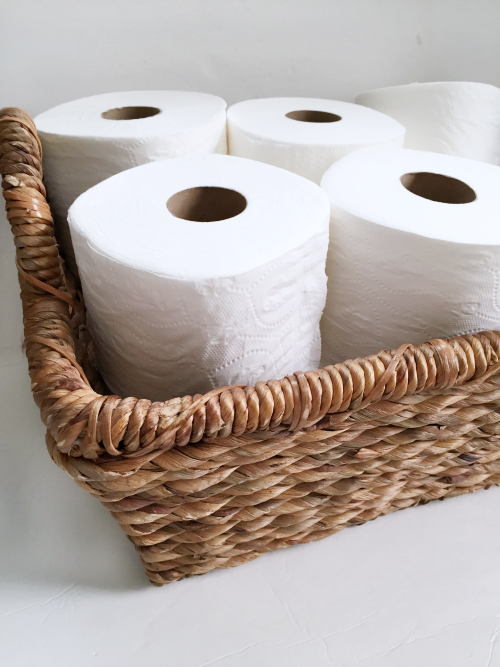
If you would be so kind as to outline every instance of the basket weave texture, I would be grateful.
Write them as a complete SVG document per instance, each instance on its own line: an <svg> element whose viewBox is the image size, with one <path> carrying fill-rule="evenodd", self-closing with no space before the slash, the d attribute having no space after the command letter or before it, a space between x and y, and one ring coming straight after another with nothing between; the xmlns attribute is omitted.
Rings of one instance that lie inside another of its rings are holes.
<svg viewBox="0 0 500 667"><path fill-rule="evenodd" d="M8 217L14 233L24 315L25 341L34 398L47 428L47 446L53 461L108 508L138 549L150 581L159 585L211 570L239 565L270 551L323 538L351 526L403 508L500 484L500 332L487 332L401 348L264 383L251 387L225 387L205 394L158 402L107 395L93 363L92 343L86 329L83 301L61 261L42 179L41 147L32 119L18 108L0 110L0 167Z"/></svg>

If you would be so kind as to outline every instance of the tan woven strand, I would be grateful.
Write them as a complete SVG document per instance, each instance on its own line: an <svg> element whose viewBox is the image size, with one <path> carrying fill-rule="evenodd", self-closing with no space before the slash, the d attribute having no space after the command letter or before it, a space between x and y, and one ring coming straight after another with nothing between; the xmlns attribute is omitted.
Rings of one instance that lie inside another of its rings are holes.
<svg viewBox="0 0 500 667"><path fill-rule="evenodd" d="M22 269L16 259L16 267L23 278L36 287L45 291L53 295L66 302L72 309L72 310L76 310L76 304L75 300L70 297L67 293L57 289L41 281L30 275Z"/></svg>
<svg viewBox="0 0 500 667"><path fill-rule="evenodd" d="M405 344L395 351L383 351L375 355L250 386L223 387L202 395L179 397L160 404L132 397L110 396L98 389L102 384L94 365L93 344L86 329L84 305L68 286L75 284L69 273L65 277L42 180L41 148L33 122L24 112L13 108L0 111L0 165L8 216L15 239L24 315L26 348L34 397L48 430L46 443L54 461L108 508L139 551L149 579L157 586L217 568L234 567L273 550L319 539L399 509L500 484L500 333L491 331L445 340L437 339L418 346Z"/></svg>

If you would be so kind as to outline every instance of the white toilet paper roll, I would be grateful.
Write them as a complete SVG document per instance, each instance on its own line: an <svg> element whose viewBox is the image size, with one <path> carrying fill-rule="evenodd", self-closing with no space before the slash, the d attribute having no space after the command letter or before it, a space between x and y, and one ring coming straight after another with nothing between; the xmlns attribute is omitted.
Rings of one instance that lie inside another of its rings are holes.
<svg viewBox="0 0 500 667"><path fill-rule="evenodd" d="M417 344L436 337L446 337L500 328L500 167L461 158L419 151L364 150L349 155L331 167L323 177L322 186L331 201L331 224L330 245L327 263L328 293L322 324L323 364L375 353L382 349L393 349L406 342Z"/></svg>
<svg viewBox="0 0 500 667"><path fill-rule="evenodd" d="M71 268L76 270L67 223L68 208L80 194L103 180L124 170L153 161L193 153L226 153L226 102L218 97L201 92L159 91L131 91L103 94L77 100L55 107L37 116L35 122L43 147L43 168L59 243Z"/></svg>
<svg viewBox="0 0 500 667"><path fill-rule="evenodd" d="M228 149L230 154L260 161L292 171L319 184L324 173L334 162L350 152L364 147L379 146L399 148L403 146L405 130L401 125L387 116L350 103L339 101L309 98L268 98L243 101L230 107L227 114L228 130Z"/></svg>
<svg viewBox="0 0 500 667"><path fill-rule="evenodd" d="M429 83L418 83L378 89L361 94L356 98L356 102L389 115L406 127L405 148L432 151L479 160L498 165L500 161L500 89L489 84L466 82L433 82Z"/></svg>
<svg viewBox="0 0 500 667"><path fill-rule="evenodd" d="M112 392L157 400L204 391L220 386L278 378L293 372L317 368L320 356L319 324L326 296L325 260L328 246L329 200L318 186L289 172L249 160L217 155L191 155L141 166L112 177L81 195L70 208L69 221L100 369Z"/></svg>

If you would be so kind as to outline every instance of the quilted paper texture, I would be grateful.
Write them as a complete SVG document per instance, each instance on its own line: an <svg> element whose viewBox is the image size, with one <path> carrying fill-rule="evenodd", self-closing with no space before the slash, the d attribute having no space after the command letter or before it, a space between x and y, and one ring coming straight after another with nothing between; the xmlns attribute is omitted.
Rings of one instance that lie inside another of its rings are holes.
<svg viewBox="0 0 500 667"><path fill-rule="evenodd" d="M328 293L328 300L321 326L324 333L322 363L332 363L375 353L382 349L395 349L404 342L418 344L434 338L449 337L491 329L500 329L500 247L448 242L427 238L374 224L333 207L333 225L328 256L327 269L332 286Z"/></svg>
<svg viewBox="0 0 500 667"><path fill-rule="evenodd" d="M76 251L81 260L79 266L88 313L89 327L95 342L98 365L110 389L119 395L162 400L187 394L203 393L213 388L234 384L248 384L282 377L295 371L317 369L320 358L320 335L319 324L326 297L325 261L328 243L328 230L282 256L252 271L231 277L190 281L173 279L127 267L96 252L78 252L78 245L87 242L77 234L72 235Z"/></svg>

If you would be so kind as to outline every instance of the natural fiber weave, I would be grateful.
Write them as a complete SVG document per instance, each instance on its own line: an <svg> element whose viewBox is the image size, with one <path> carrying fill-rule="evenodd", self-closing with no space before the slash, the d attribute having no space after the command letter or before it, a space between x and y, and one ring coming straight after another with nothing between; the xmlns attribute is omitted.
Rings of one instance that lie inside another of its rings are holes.
<svg viewBox="0 0 500 667"><path fill-rule="evenodd" d="M401 348L396 352L387 352L249 387L225 387L201 396L177 398L163 403L107 395L93 365L92 344L86 332L83 303L65 275L53 232L53 224L42 181L41 148L33 122L24 111L12 108L0 111L0 164L8 216L15 239L24 313L26 349L34 397L48 430L47 446L54 461L107 507L139 550L150 581L159 585L213 569L239 565L267 552L302 542L314 541L389 512L432 500L466 493L500 483L500 332L489 332Z"/></svg>

